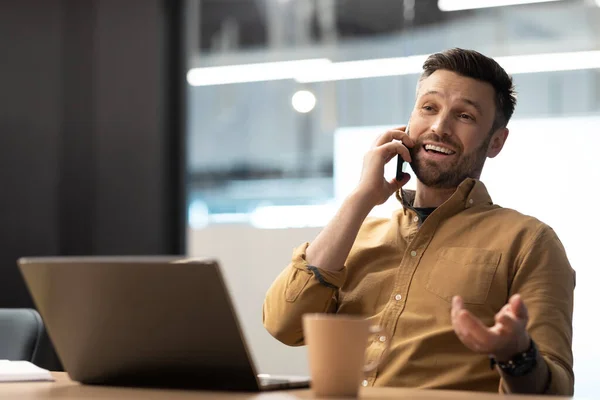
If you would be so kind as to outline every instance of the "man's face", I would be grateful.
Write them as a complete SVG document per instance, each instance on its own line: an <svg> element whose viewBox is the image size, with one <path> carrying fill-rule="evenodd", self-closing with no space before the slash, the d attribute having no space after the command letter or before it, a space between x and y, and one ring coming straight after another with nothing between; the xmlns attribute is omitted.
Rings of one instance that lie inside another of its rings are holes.
<svg viewBox="0 0 600 400"><path fill-rule="evenodd" d="M411 166L417 177L425 186L436 188L455 188L467 177L479 178L486 158L495 156L499 152L508 132L504 129L497 130L492 137L491 130L495 116L495 91L490 84L456 74L446 70L438 70L420 82L415 106L410 121L409 136L415 140L416 144L411 150L412 160ZM498 137L502 137L499 149L489 149L498 145ZM494 139L494 146L489 145Z"/></svg>

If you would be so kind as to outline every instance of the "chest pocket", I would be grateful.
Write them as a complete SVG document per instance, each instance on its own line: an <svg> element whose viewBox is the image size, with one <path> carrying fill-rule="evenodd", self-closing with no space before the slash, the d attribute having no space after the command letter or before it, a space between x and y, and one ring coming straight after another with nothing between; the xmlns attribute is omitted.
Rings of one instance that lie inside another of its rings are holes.
<svg viewBox="0 0 600 400"><path fill-rule="evenodd" d="M427 280L426 289L450 303L453 296L460 295L467 304L484 304L486 300L501 257L501 253L485 249L471 248L448 247L441 249L437 260Z"/></svg>

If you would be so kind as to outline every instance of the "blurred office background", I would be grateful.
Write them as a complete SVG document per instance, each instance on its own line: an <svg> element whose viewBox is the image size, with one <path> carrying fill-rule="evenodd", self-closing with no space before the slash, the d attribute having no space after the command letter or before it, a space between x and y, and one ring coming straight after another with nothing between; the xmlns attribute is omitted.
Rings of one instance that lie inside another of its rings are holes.
<svg viewBox="0 0 600 400"><path fill-rule="evenodd" d="M306 349L286 347L272 339L262 327L261 306L265 291L288 262L293 246L312 240L356 182L366 147L383 130L406 123L413 104L420 65L428 54L452 47L472 48L497 58L515 78L519 98L506 148L499 158L489 161L482 177L496 202L542 219L556 229L577 272L574 350L577 395L591 395L600 388L594 373L600 351L595 344L595 285L600 276L596 269L595 240L600 218L594 207L600 175L595 153L600 144L600 0L511 1L489 0L9 0L0 2L0 180L0 307L32 306L15 264L16 258L27 255L116 254L180 254L213 256L219 258L260 372L307 374ZM373 212L388 215L397 205L393 199Z"/></svg>
<svg viewBox="0 0 600 400"><path fill-rule="evenodd" d="M513 75L519 93L506 150L496 159L489 161L482 177L496 203L533 215L554 227L563 241L577 275L574 350L577 394L593 393L598 386L594 365L600 354L595 345L595 285L600 278L595 255L595 227L600 225L600 214L594 210L600 171L595 160L600 138L600 1L567 0L542 2L512 1L521 5L486 7L508 1L412 0L190 0L187 108L188 251L194 255L215 255L221 260L260 369L267 372L307 373L305 349L290 348L275 342L261 326L261 305L265 290L288 262L293 246L313 239L357 181L364 152L374 137L388 128L406 124L415 99L415 89L421 64L427 54L453 47L472 48L497 58ZM373 213L387 216L396 205L394 198Z"/></svg>

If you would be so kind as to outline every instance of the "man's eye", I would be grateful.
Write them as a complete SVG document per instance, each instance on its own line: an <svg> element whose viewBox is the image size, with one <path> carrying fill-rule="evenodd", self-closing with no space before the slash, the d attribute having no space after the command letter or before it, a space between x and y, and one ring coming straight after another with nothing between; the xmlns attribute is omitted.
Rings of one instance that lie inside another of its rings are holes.
<svg viewBox="0 0 600 400"><path fill-rule="evenodd" d="M473 119L470 115L466 114L460 114L460 118L464 119L473 120Z"/></svg>
<svg viewBox="0 0 600 400"><path fill-rule="evenodd" d="M428 111L432 111L434 110L432 106L430 106L426 105L422 107L424 111L425 110Z"/></svg>

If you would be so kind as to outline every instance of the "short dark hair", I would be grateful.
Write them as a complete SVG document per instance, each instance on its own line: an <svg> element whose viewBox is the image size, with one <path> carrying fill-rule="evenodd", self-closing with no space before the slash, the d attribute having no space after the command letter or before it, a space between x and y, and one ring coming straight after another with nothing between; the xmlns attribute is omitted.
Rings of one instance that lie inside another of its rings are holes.
<svg viewBox="0 0 600 400"><path fill-rule="evenodd" d="M516 93L512 79L500 65L493 59L473 50L468 50L457 48L453 48L440 53L436 53L429 56L423 65L423 72L420 78L422 80L428 77L438 70L448 70L463 76L479 80L491 84L495 91L496 112L492 129L492 133L499 128L506 127L514 111L516 103Z"/></svg>

